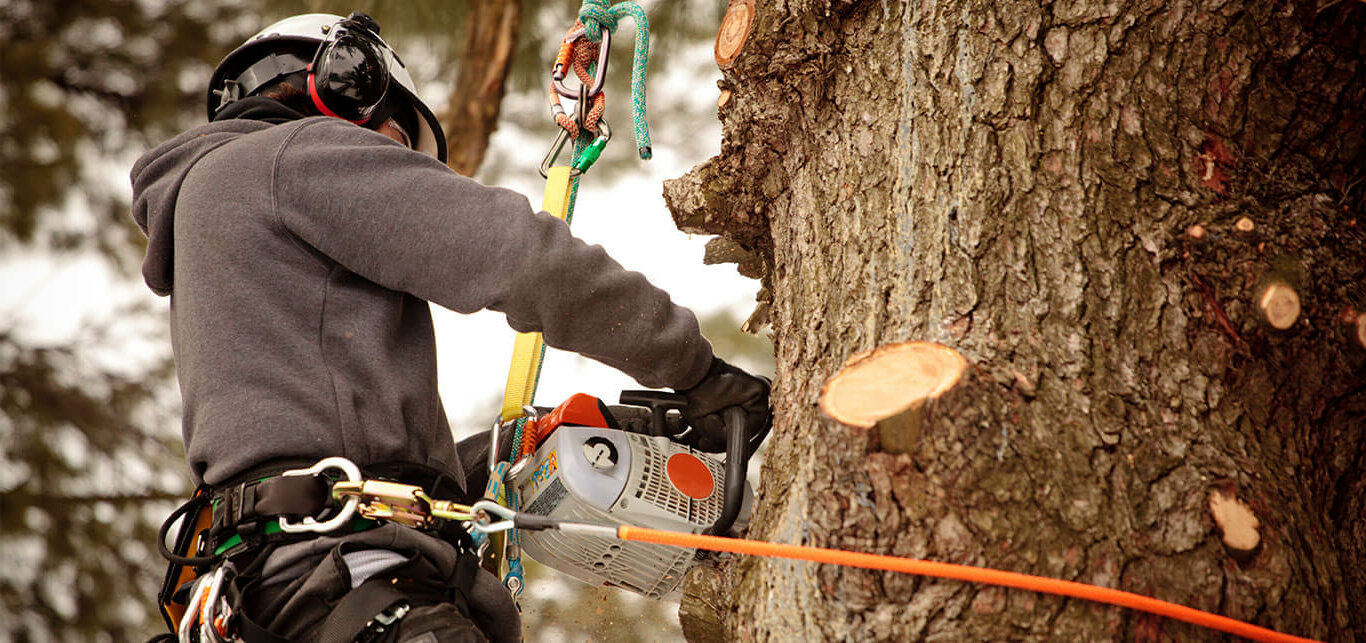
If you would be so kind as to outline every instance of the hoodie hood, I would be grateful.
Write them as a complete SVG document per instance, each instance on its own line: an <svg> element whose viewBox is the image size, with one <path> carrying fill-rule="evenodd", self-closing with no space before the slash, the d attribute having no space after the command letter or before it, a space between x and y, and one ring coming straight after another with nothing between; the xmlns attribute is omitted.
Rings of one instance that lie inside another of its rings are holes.
<svg viewBox="0 0 1366 643"><path fill-rule="evenodd" d="M192 167L209 152L244 135L272 127L268 121L239 118L214 122L188 131L164 143L145 154L136 161L130 173L133 190L132 214L136 223L149 240L142 270L143 276L150 289L158 295L170 295L173 286L174 228L175 206L184 178Z"/></svg>

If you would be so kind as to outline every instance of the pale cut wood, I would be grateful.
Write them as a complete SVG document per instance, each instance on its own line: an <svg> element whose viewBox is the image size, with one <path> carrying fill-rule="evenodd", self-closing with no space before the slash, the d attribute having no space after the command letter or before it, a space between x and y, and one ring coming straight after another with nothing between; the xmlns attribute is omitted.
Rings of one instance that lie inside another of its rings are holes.
<svg viewBox="0 0 1366 643"><path fill-rule="evenodd" d="M1361 313L1356 316L1354 329L1355 329L1354 337L1359 346L1366 349L1366 313Z"/></svg>
<svg viewBox="0 0 1366 643"><path fill-rule="evenodd" d="M723 69L729 66L739 55L743 49L751 29L754 13L754 0L732 0L722 21L715 40L714 55L717 65Z"/></svg>
<svg viewBox="0 0 1366 643"><path fill-rule="evenodd" d="M1244 216L1236 220L1235 225L1235 229L1244 233L1253 231L1255 228L1255 223L1248 217Z"/></svg>
<svg viewBox="0 0 1366 643"><path fill-rule="evenodd" d="M1230 492L1216 489L1210 492L1208 503L1213 518L1222 535L1222 540L1231 554L1241 560L1246 560L1256 549L1260 542L1259 528L1260 522L1256 515Z"/></svg>
<svg viewBox="0 0 1366 643"><path fill-rule="evenodd" d="M1265 321L1272 327L1279 330L1289 329L1299 317L1301 310L1300 298L1294 288L1282 281L1274 281L1263 288L1257 299L1257 305Z"/></svg>
<svg viewBox="0 0 1366 643"><path fill-rule="evenodd" d="M837 374L825 384L820 399L820 408L828 416L845 425L868 429L877 428L884 452L907 453L919 443L920 429L926 403L937 398L957 384L966 370L967 362L960 353L950 347L930 342L905 342L887 345L851 357Z"/></svg>

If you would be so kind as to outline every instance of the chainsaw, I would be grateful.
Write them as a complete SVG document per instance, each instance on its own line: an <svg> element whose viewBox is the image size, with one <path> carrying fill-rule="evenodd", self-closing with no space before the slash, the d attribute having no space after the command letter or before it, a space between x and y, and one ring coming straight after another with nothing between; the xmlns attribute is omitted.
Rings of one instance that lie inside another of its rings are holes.
<svg viewBox="0 0 1366 643"><path fill-rule="evenodd" d="M615 413L595 397L578 393L547 414L530 419L523 435L532 436L510 473L508 483L519 492L522 512L555 519L641 527L723 536L748 518L753 498L745 476L750 452L743 409L726 409L727 451L724 461L678 442L691 431L678 413L686 401L678 394L654 391L622 391ZM703 558L693 550L646 543L625 542L596 535L557 530L523 531L520 537L521 548L536 561L589 584L619 587L653 599L677 599L683 575ZM496 430L491 453L499 453Z"/></svg>

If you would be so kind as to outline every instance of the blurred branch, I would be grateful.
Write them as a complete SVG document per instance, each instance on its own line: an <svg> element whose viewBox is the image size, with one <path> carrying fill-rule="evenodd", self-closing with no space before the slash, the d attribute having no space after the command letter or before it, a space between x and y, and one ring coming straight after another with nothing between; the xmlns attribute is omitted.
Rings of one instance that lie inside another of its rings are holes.
<svg viewBox="0 0 1366 643"><path fill-rule="evenodd" d="M65 505L107 503L121 505L163 501L183 502L188 498L184 492L150 491L138 494L128 493L65 496L61 495L41 494L41 506L49 508L55 505ZM10 497L10 493L0 497Z"/></svg>
<svg viewBox="0 0 1366 643"><path fill-rule="evenodd" d="M487 151L489 139L496 127L509 70L517 47L518 28L521 17L521 0L472 0L468 3L465 35L461 49L459 69L452 94L443 118L450 154L449 165L460 174L470 176L478 169Z"/></svg>

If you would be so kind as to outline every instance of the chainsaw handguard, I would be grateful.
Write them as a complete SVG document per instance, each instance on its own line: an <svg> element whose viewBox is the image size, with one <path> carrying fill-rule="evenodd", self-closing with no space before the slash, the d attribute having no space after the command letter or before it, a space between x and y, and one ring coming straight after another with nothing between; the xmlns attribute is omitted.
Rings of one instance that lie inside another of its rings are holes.
<svg viewBox="0 0 1366 643"><path fill-rule="evenodd" d="M723 509L721 514L713 525L704 534L722 536L727 534L740 513L744 497L744 489L749 453L746 422L747 414L742 407L729 407L722 412L728 429L728 437L726 461L725 493Z"/></svg>

